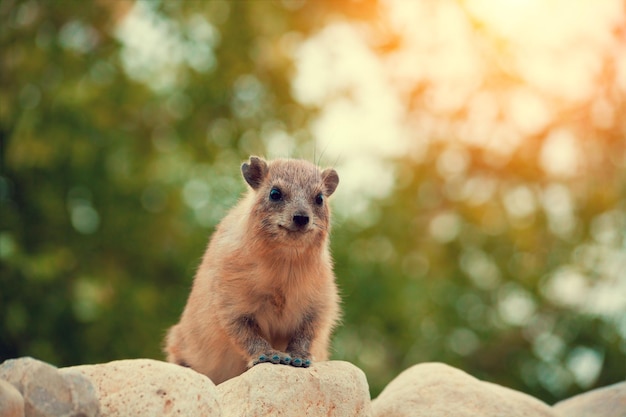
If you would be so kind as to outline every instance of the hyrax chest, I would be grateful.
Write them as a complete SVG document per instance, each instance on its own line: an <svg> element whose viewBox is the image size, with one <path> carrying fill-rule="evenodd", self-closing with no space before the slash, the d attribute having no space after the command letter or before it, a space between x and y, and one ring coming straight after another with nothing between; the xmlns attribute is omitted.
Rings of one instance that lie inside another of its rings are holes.
<svg viewBox="0 0 626 417"><path fill-rule="evenodd" d="M323 302L323 291L329 287L327 281L332 278L327 243L330 221L330 209L327 200L337 187L338 177L334 169L321 170L313 164L300 160L274 160L269 163L259 158L251 157L249 162L242 165L243 176L251 188L249 196L251 202L246 232L247 252L256 258L250 303L255 306L255 316L264 334L271 339L280 339L287 336L307 317L311 317Z"/></svg>

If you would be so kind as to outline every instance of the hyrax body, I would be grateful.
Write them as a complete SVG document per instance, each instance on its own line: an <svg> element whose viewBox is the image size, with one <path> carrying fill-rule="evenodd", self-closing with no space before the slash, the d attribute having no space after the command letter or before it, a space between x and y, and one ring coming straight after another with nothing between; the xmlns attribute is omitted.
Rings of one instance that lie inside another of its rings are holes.
<svg viewBox="0 0 626 417"><path fill-rule="evenodd" d="M327 360L330 334L339 317L339 300L328 247L330 213L327 199L336 189L339 179L334 169L321 171L313 164L300 160L276 160L269 162L255 156L240 167L244 178L251 188L245 196L223 219L213 235L194 280L193 287L179 322L168 331L165 348L168 361L187 366L208 376L217 384L240 374L257 363L268 362L306 367L314 360Z"/></svg>

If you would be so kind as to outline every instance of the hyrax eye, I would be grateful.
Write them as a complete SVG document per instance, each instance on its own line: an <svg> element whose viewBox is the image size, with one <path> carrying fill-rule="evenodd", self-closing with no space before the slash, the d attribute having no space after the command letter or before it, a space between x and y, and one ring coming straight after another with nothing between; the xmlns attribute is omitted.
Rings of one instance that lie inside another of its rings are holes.
<svg viewBox="0 0 626 417"><path fill-rule="evenodd" d="M322 205L324 201L324 197L322 193L319 193L315 198L315 203L319 205Z"/></svg>
<svg viewBox="0 0 626 417"><path fill-rule="evenodd" d="M275 201L279 201L281 200L283 196L282 193L278 188L274 187L270 190L269 196L270 200Z"/></svg>

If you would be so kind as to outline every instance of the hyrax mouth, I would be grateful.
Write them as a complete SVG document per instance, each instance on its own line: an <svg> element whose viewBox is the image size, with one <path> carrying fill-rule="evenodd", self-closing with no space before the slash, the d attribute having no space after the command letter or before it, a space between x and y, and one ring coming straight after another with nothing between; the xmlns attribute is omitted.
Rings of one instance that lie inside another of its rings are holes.
<svg viewBox="0 0 626 417"><path fill-rule="evenodd" d="M286 231L288 234L293 235L305 234L313 230L312 229L312 228L306 226L302 227L287 226L280 224L279 223L278 227Z"/></svg>

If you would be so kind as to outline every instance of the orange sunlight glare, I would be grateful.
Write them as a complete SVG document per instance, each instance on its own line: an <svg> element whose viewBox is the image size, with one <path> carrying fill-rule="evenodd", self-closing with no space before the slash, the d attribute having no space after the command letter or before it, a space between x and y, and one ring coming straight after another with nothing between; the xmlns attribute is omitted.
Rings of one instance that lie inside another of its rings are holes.
<svg viewBox="0 0 626 417"><path fill-rule="evenodd" d="M319 107L321 111L312 128L319 148L325 150L328 159L350 164L366 161L343 172L356 172L346 177L346 206L359 207L353 201L371 196L373 190L389 190L394 178L389 168L376 163L381 158L410 152L417 160L431 141L438 140L461 141L484 147L504 161L526 138L541 134L553 124L586 103L592 103L591 123L609 129L617 122L608 96L626 95L626 50L613 29L624 20L624 3L619 0L578 1L558 0L447 0L436 2L381 0L378 24L367 30L364 25L334 21L300 45L295 54L296 72L293 82L294 96L302 103ZM547 175L567 177L577 173L580 142L585 132L566 126L553 134L542 151L540 163ZM381 52L371 47L377 29L382 37L389 31L400 39L396 48ZM608 76L605 61L618 63Z"/></svg>

